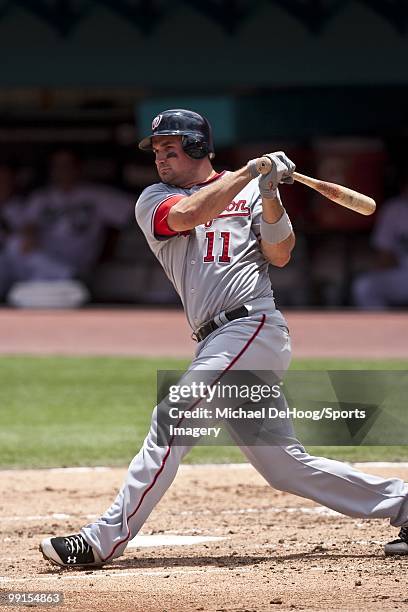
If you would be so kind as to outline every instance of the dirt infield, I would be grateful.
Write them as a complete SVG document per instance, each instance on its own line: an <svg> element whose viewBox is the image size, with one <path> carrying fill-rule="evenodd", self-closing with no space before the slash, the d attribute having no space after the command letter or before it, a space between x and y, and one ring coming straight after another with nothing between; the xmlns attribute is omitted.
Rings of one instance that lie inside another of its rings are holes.
<svg viewBox="0 0 408 612"><path fill-rule="evenodd" d="M179 310L115 309L90 309L75 311L21 311L2 309L0 313L0 354L28 353L33 354L93 355L125 355L190 357L196 344L190 338L191 331L188 327L183 312ZM306 357L408 358L408 313L300 312L285 313L291 332L293 353L296 358Z"/></svg>
<svg viewBox="0 0 408 612"><path fill-rule="evenodd" d="M38 551L38 543L42 537L52 534L75 533L79 527L104 510L111 501L124 475L124 470L82 470L5 471L0 474L1 505L0 509L2 553L0 559L0 587L2 591L63 591L66 603L56 609L71 611L134 611L229 610L371 610L408 608L407 577L408 559L385 558L380 545L396 532L384 521L352 519L338 515L309 501L271 489L249 465L237 466L183 466L173 486L145 524L143 534L219 536L219 541L189 546L172 546L128 548L124 556L100 570L59 570L45 562ZM408 468L365 468L374 474L408 476Z"/></svg>

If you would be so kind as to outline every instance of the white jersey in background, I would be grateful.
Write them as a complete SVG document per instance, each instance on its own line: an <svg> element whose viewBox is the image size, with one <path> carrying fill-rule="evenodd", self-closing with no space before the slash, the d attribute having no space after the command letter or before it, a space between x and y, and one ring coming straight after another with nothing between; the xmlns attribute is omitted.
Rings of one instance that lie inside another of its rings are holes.
<svg viewBox="0 0 408 612"><path fill-rule="evenodd" d="M102 185L81 184L66 192L54 187L47 187L34 193L29 201L25 218L26 223L33 223L38 231L38 249L55 260L69 266L77 273L87 272L96 261L104 244L105 232L107 227L121 228L130 220L132 212L132 199L130 195Z"/></svg>

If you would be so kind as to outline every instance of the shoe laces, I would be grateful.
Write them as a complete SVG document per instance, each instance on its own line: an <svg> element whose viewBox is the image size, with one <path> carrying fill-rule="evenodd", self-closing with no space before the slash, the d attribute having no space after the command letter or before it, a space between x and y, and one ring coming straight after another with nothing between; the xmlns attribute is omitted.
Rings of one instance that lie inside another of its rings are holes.
<svg viewBox="0 0 408 612"><path fill-rule="evenodd" d="M64 538L65 542L70 554L88 553L91 547L87 543L84 539L82 535L75 535Z"/></svg>
<svg viewBox="0 0 408 612"><path fill-rule="evenodd" d="M405 524L405 525L401 527L399 534L399 538L405 542L408 543L408 524Z"/></svg>

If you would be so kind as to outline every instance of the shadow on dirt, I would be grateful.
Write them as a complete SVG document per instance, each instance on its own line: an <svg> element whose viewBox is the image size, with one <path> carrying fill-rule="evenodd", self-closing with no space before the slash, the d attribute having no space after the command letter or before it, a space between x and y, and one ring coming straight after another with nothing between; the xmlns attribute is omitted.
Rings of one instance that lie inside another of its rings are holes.
<svg viewBox="0 0 408 612"><path fill-rule="evenodd" d="M305 552L293 554L274 556L240 556L234 555L214 556L146 557L140 558L136 557L119 559L100 568L59 568L50 565L38 574L46 574L77 571L83 573L90 573L102 571L141 569L158 569L167 570L176 568L215 567L223 567L233 569L267 563L272 564L282 564L288 561L303 561L306 567L310 567L310 562L314 560L322 564L347 559L358 559L362 560L373 559L386 560L382 552L367 554L327 553Z"/></svg>

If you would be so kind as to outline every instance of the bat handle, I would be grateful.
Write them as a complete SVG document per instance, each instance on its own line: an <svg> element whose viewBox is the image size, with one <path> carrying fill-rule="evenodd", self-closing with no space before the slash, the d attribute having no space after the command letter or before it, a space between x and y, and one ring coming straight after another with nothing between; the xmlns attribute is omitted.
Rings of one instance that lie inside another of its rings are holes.
<svg viewBox="0 0 408 612"><path fill-rule="evenodd" d="M316 189L321 181L318 180L303 174L294 171L293 176L294 180L310 187Z"/></svg>
<svg viewBox="0 0 408 612"><path fill-rule="evenodd" d="M272 167L272 163L268 156L263 156L259 158L258 157L256 164L256 168L259 174L260 174L264 175L269 173Z"/></svg>

